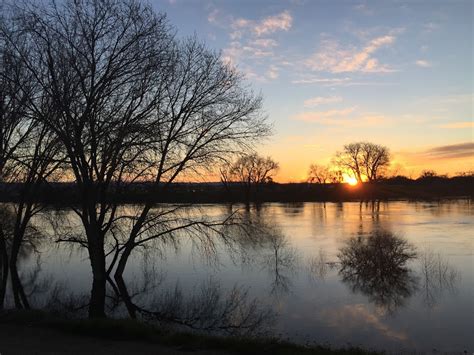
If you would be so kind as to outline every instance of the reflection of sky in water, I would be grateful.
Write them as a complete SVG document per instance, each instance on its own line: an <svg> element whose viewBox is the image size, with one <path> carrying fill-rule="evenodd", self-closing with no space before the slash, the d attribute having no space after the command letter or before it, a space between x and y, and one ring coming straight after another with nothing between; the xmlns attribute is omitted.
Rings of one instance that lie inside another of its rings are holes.
<svg viewBox="0 0 474 355"><path fill-rule="evenodd" d="M279 315L275 331L296 341L326 343L337 345L351 344L384 349L408 349L452 351L474 351L474 343L470 333L474 327L473 224L474 209L468 200L447 202L331 203L315 203L267 204L251 212L279 230L282 241L244 250L245 262L240 257L233 258L221 247L219 258L211 263L202 259L189 242L184 241L177 253L171 248L166 250L163 256L148 255L156 272L162 272L165 278L160 288L173 288L176 283L190 292L202 281L208 280L210 276L228 290L236 284L249 288L250 295L273 307ZM353 293L349 284L341 282L337 264L339 250L349 238L366 235L375 230L386 230L403 237L416 248L420 257L407 263L417 280L417 289L392 313L382 306L370 302L370 297L360 292ZM75 292L89 293L90 267L86 252L72 251L64 245L45 243L41 246L42 275L60 280ZM128 267L126 277L129 282L139 284L143 268L142 254L137 252ZM216 215L227 212L226 207L213 205L203 206L206 213ZM450 284L440 280L442 266L445 272L455 273L455 280ZM426 275L427 260L436 266L428 279ZM33 268L33 258L28 258L29 266L21 265L23 271ZM275 264L275 254L280 261Z"/></svg>

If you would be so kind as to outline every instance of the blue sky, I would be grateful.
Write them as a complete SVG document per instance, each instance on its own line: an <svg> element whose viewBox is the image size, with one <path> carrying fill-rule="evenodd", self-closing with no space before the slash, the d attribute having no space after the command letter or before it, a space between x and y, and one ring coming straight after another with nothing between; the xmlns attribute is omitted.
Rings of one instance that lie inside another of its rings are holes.
<svg viewBox="0 0 474 355"><path fill-rule="evenodd" d="M299 181L305 178L310 163L329 164L332 155L346 143L359 140L367 140L389 146L393 155L393 170L408 175L416 176L423 169L432 168L443 174L474 169L473 114L473 1L314 1L307 0L265 1L212 1L165 0L151 2L156 9L167 13L170 21L178 30L178 36L196 35L207 42L209 46L222 51L223 58L243 72L255 90L263 93L265 112L274 124L275 135L258 149L260 153L274 157L281 165L278 181Z"/></svg>

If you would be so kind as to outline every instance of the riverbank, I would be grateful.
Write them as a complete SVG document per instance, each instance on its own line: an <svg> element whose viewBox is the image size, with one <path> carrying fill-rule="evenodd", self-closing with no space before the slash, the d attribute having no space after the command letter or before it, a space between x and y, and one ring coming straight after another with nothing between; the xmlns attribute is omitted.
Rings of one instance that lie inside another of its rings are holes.
<svg viewBox="0 0 474 355"><path fill-rule="evenodd" d="M260 202L336 202L386 200L436 200L450 198L474 198L474 176L465 177L443 178L422 179L424 180L397 179L383 180L371 183L360 183L354 186L344 183L318 184L300 183L268 183L247 191L246 186L237 183L225 185L221 183L175 183L162 189L146 182L129 184L111 187L107 196L108 200L118 203L143 203L147 202L160 203L244 203L249 201ZM74 183L51 183L42 187L34 196L35 201L58 205L68 205L76 203L80 198L80 193ZM0 202L12 202L19 201L22 197L22 184L0 184Z"/></svg>
<svg viewBox="0 0 474 355"><path fill-rule="evenodd" d="M167 331L153 325L128 319L120 320L105 319L101 320L71 320L40 311L2 311L0 315L0 351L1 355L18 354L129 354L150 354L177 355L191 352L197 355L220 354L272 354L281 355L300 354L304 355L317 354L376 354L378 353L357 348L333 349L323 346L311 345L303 346L272 338L263 339L239 337L225 337L211 336L193 333Z"/></svg>

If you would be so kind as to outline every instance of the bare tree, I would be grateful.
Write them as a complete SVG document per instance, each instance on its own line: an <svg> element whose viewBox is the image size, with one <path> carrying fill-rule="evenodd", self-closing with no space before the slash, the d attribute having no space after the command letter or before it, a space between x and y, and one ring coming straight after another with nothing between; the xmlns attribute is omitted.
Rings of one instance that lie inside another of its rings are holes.
<svg viewBox="0 0 474 355"><path fill-rule="evenodd" d="M457 288L457 284L460 280L461 276L458 270L451 265L439 253L435 253L429 249L422 252L419 259L419 266L420 284L419 291L424 302L428 308L433 308L437 303L440 296L445 292L455 293Z"/></svg>
<svg viewBox="0 0 474 355"><path fill-rule="evenodd" d="M9 272L16 308L30 308L18 275L17 264L18 257L23 247L25 236L32 233L30 224L31 218L43 208L41 204L37 202L37 194L40 188L60 165L58 140L43 123L33 120L29 106L35 95L35 85L28 77L28 69L15 50L13 43L18 44L18 41L10 42L12 38L18 39L13 30L12 23L2 18L2 30L0 34L0 59L2 63L0 70L0 182L17 184L15 203L10 204L7 214L0 219L0 258L2 266L2 277L0 291L0 307L3 303Z"/></svg>
<svg viewBox="0 0 474 355"><path fill-rule="evenodd" d="M7 170L12 169L11 163L15 153L18 148L30 134L32 127L32 120L25 120L27 113L27 103L30 99L32 94L32 87L25 67L18 59L14 52L14 48L9 44L6 37L0 33L0 141L0 182L5 181L8 174ZM6 31L8 27L7 21L2 19L1 25Z"/></svg>
<svg viewBox="0 0 474 355"><path fill-rule="evenodd" d="M392 313L410 297L416 289L416 280L409 266L409 261L417 257L416 248L403 238L383 230L377 230L370 235L354 237L347 240L346 245L341 248L338 257L340 264L339 272L344 282L349 284L353 290L368 295L375 304L382 306Z"/></svg>
<svg viewBox="0 0 474 355"><path fill-rule="evenodd" d="M0 184L9 181L14 165L14 156L18 148L28 136L30 131L29 122L25 124L25 105L30 96L29 86L24 69L16 59L14 52L5 37L6 36L0 35L0 59L1 63L0 68ZM0 265L1 269L0 292L0 309L3 305L9 272L9 262L8 247L9 242L7 237L12 229L12 221L10 221L10 214L2 214L0 217ZM2 28L7 29L7 22L2 15L1 22Z"/></svg>
<svg viewBox="0 0 474 355"><path fill-rule="evenodd" d="M335 173L332 171L326 166L318 165L313 163L310 167L308 175L308 182L312 183L325 184L329 182L334 182L335 178Z"/></svg>
<svg viewBox="0 0 474 355"><path fill-rule="evenodd" d="M418 178L418 179L423 180L430 180L438 178L443 177L442 175L438 175L436 171L432 170L423 170ZM443 176L446 177L448 176Z"/></svg>
<svg viewBox="0 0 474 355"><path fill-rule="evenodd" d="M279 169L279 164L269 157L264 158L255 153L242 156L232 164L221 170L221 180L224 184L228 184L230 182L238 183L242 184L245 188L247 200L249 202L252 190L253 188L257 193L261 185L273 181L273 177Z"/></svg>
<svg viewBox="0 0 474 355"><path fill-rule="evenodd" d="M180 176L205 172L213 169L216 164L238 152L249 149L256 138L267 135L269 130L260 112L261 98L245 89L241 75L221 61L220 55L209 50L194 38L175 43L173 64L164 83L166 90L160 103L158 112L153 125L155 134L159 139L148 146L144 158L148 167L145 174L154 184L155 194L163 193ZM214 244L206 235L215 235L219 226L233 221L232 215L220 221L210 220L203 216L190 218L186 214L180 215L181 208L174 207L151 213L153 203L147 203L139 213L130 216L133 226L124 243L115 245L117 265L114 276L118 286L123 285L122 276L129 257L135 248L154 241L177 237L180 232L194 237L212 250ZM226 237L221 233L216 233L221 237Z"/></svg>
<svg viewBox="0 0 474 355"><path fill-rule="evenodd" d="M137 213L120 217L110 195L126 183L145 179L154 183L154 193L161 193L180 176L186 173L201 172L229 154L249 148L255 138L267 135L268 129L260 113L261 98L249 91L236 71L223 63L219 55L209 50L195 39L180 41L174 39L173 30L167 23L164 15L155 13L150 7L131 0L68 0L60 4L28 5L14 9L15 27L22 36L20 40L3 30L6 40L28 69L28 74L40 90L29 106L36 120L45 124L62 144L68 159L69 172L63 178L75 180L80 194L79 206L75 210L84 225L86 240L76 238L68 240L87 247L93 275L93 282L89 311L89 317L104 317L105 313L106 279L116 265L116 277L120 279L130 254L135 247L170 233L166 228L154 233L163 214L148 216L153 205L147 204ZM117 219L130 219L131 227L127 237L119 238L113 233ZM193 226L198 223L176 219L172 230ZM113 258L107 266L107 255Z"/></svg>
<svg viewBox="0 0 474 355"><path fill-rule="evenodd" d="M365 179L369 181L376 181L380 176L384 169L387 168L390 162L390 156L388 148L381 145L365 142L357 142L345 145L343 151L336 153L333 163L342 170L353 175L360 183Z"/></svg>
<svg viewBox="0 0 474 355"><path fill-rule="evenodd" d="M79 189L81 198L80 207L76 209L84 225L93 275L90 310L90 316L104 316L106 271L104 243L106 234L112 225L116 207L107 202L110 191L120 181L141 150L140 142L147 136L144 119L156 108L156 94L161 88L156 82L155 71L161 58L162 46L169 42L163 17L133 2L97 1L69 1L60 6L54 3L47 7L29 7L19 10L17 26L25 33L23 41L30 45L26 48L16 47L33 77L41 88L41 107L36 101L30 106L38 120L45 123L61 141L67 154L70 168Z"/></svg>

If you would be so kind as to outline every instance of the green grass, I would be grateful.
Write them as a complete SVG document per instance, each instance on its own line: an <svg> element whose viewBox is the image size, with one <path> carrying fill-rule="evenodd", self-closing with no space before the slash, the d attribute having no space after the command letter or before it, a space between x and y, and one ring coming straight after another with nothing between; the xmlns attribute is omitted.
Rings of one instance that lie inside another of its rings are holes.
<svg viewBox="0 0 474 355"><path fill-rule="evenodd" d="M276 338L223 337L184 332L176 332L166 331L153 325L130 319L97 319L69 320L49 313L38 311L2 311L0 315L0 323L18 326L41 327L47 327L71 334L96 337L106 339L148 342L192 351L197 350L221 350L229 353L244 354L274 354L278 355L321 354L378 354L377 352L351 347L335 349L326 346L312 345L305 346L292 343Z"/></svg>

